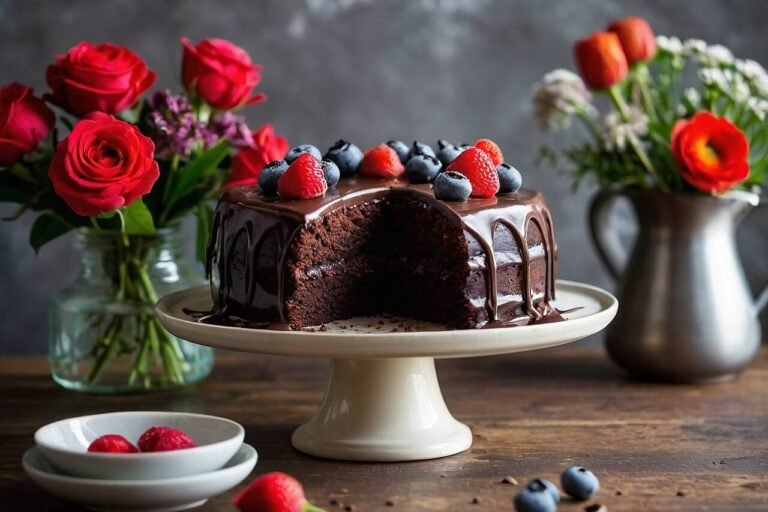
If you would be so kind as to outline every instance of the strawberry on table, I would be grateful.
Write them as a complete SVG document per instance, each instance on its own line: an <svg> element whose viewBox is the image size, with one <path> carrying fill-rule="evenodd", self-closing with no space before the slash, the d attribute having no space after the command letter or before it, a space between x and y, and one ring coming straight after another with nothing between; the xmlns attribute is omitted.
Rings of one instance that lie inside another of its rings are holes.
<svg viewBox="0 0 768 512"><path fill-rule="evenodd" d="M380 145L366 150L364 157L359 169L358 173L362 176L378 178L398 178L405 173L405 168L397 153L393 148L386 144Z"/></svg>
<svg viewBox="0 0 768 512"><path fill-rule="evenodd" d="M271 472L257 478L235 496L232 502L241 512L325 512L324 510L314 506L305 497L302 485L294 478L282 472Z"/></svg>
<svg viewBox="0 0 768 512"><path fill-rule="evenodd" d="M87 452L111 453L137 453L139 450L123 436L114 434L108 434L100 437L94 440L89 446Z"/></svg>
<svg viewBox="0 0 768 512"><path fill-rule="evenodd" d="M324 195L328 187L320 161L308 153L302 153L290 164L288 168L278 181L278 193L281 197L289 199L308 199Z"/></svg>
<svg viewBox="0 0 768 512"><path fill-rule="evenodd" d="M457 172L468 178L472 186L471 197L480 198L487 198L492 197L498 193L500 185L498 174L496 167L486 153L480 149L475 147L470 147L464 151L447 166L446 170Z"/></svg>

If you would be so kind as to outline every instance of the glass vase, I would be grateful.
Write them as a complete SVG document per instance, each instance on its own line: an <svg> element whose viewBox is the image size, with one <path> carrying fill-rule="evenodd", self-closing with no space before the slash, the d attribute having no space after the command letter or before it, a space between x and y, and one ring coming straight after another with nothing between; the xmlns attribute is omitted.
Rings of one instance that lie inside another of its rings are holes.
<svg viewBox="0 0 768 512"><path fill-rule="evenodd" d="M162 390L183 386L199 381L209 374L213 364L213 352L211 348L184 341L168 333L157 320L153 307L158 298L168 293L204 283L201 273L182 257L182 234L179 226L159 230L154 236L134 235L88 229L77 232L77 242L82 254L82 265L75 281L53 298L50 310L49 356L53 379L67 389L95 393L123 393Z"/></svg>

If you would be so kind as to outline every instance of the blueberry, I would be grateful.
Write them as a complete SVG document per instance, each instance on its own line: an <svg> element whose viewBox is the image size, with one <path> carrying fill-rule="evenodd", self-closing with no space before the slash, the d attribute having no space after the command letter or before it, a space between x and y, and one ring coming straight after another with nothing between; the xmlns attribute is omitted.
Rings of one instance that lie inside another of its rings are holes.
<svg viewBox="0 0 768 512"><path fill-rule="evenodd" d="M510 193L517 192L522 187L522 177L519 171L515 168L506 163L502 163L497 168L500 184L499 193Z"/></svg>
<svg viewBox="0 0 768 512"><path fill-rule="evenodd" d="M290 150L285 157L285 162L292 163L301 153L309 153L317 159L318 161L322 159L322 156L318 148L312 145L305 144L294 147Z"/></svg>
<svg viewBox="0 0 768 512"><path fill-rule="evenodd" d="M527 487L533 490L537 490L542 484L550 494L555 502L555 503L559 503L561 498L559 490L551 481L541 478L536 478L529 483Z"/></svg>
<svg viewBox="0 0 768 512"><path fill-rule="evenodd" d="M258 184L264 194L273 195L277 193L277 183L280 177L284 174L288 167L288 163L284 160L279 160L268 163L262 170L258 178Z"/></svg>
<svg viewBox="0 0 768 512"><path fill-rule="evenodd" d="M461 152L462 150L455 145L441 139L438 143L439 148L436 156L445 167L452 162Z"/></svg>
<svg viewBox="0 0 768 512"><path fill-rule="evenodd" d="M409 159L419 153L426 154L433 157L436 157L434 150L427 144L416 141L414 141L409 154Z"/></svg>
<svg viewBox="0 0 768 512"><path fill-rule="evenodd" d="M515 510L518 512L555 512L558 507L552 495L545 484L537 479L528 484L525 489L516 496L514 500Z"/></svg>
<svg viewBox="0 0 768 512"><path fill-rule="evenodd" d="M572 497L578 500L587 500L598 492L599 488L599 482L596 476L590 471L582 467L576 466L572 466L564 471L561 476L561 482L563 490Z"/></svg>
<svg viewBox="0 0 768 512"><path fill-rule="evenodd" d="M404 142L397 140L391 140L385 143L390 147L395 150L402 164L406 164L409 158L410 154L410 149Z"/></svg>
<svg viewBox="0 0 768 512"><path fill-rule="evenodd" d="M466 201L472 193L472 187L470 182L465 176L460 173L452 171L448 171L440 174L435 178L434 187L435 197L445 201Z"/></svg>
<svg viewBox="0 0 768 512"><path fill-rule="evenodd" d="M405 167L406 175L409 181L413 183L426 183L430 182L440 173L441 167L440 161L436 158L425 154L419 153L410 158Z"/></svg>
<svg viewBox="0 0 768 512"><path fill-rule="evenodd" d="M336 164L341 175L346 177L354 175L363 159L363 153L358 146L340 138L326 153L324 158L331 161Z"/></svg>
<svg viewBox="0 0 768 512"><path fill-rule="evenodd" d="M321 164L322 170L326 181L329 188L336 186L339 181L340 177L340 171L338 166L332 161L326 159L322 159Z"/></svg>

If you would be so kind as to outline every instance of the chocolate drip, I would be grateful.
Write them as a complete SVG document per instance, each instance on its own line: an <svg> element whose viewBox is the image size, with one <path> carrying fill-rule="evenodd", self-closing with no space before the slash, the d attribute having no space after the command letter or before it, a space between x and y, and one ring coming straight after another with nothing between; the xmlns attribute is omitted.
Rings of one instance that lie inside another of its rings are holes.
<svg viewBox="0 0 768 512"><path fill-rule="evenodd" d="M519 319L507 314L507 310L521 309L531 322L546 321L558 315L549 303L555 296L556 247L551 217L542 196L537 191L523 190L517 193L453 203L436 200L430 185L412 184L392 180L351 178L345 179L323 197L300 201L290 201L264 197L254 188L231 189L223 196L217 208L211 241L208 250L206 268L212 282L216 317L232 316L252 319L255 323L272 324L278 317L283 324L287 322L284 306L287 281L287 260L293 239L304 225L336 209L404 195L429 204L451 220L480 246L484 258L485 304L489 324L519 325ZM522 302L507 301L500 306L495 238L498 225L510 232L521 254ZM529 230L532 224L538 229L544 253L546 273L543 297L537 301L532 287ZM245 237L245 247L241 246L240 237Z"/></svg>

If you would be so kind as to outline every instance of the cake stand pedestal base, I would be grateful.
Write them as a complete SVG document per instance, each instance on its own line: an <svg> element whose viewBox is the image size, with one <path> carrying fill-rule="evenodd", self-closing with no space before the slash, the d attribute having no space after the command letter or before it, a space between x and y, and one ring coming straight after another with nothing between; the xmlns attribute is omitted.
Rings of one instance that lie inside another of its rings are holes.
<svg viewBox="0 0 768 512"><path fill-rule="evenodd" d="M299 427L293 434L292 443L296 449L312 455L333 459L364 461L404 461L430 459L453 455L471 447L472 437L470 429L452 417L444 401L437 378L433 357L405 358L355 360L341 359L333 360L325 395L315 416L307 423Z"/></svg>

